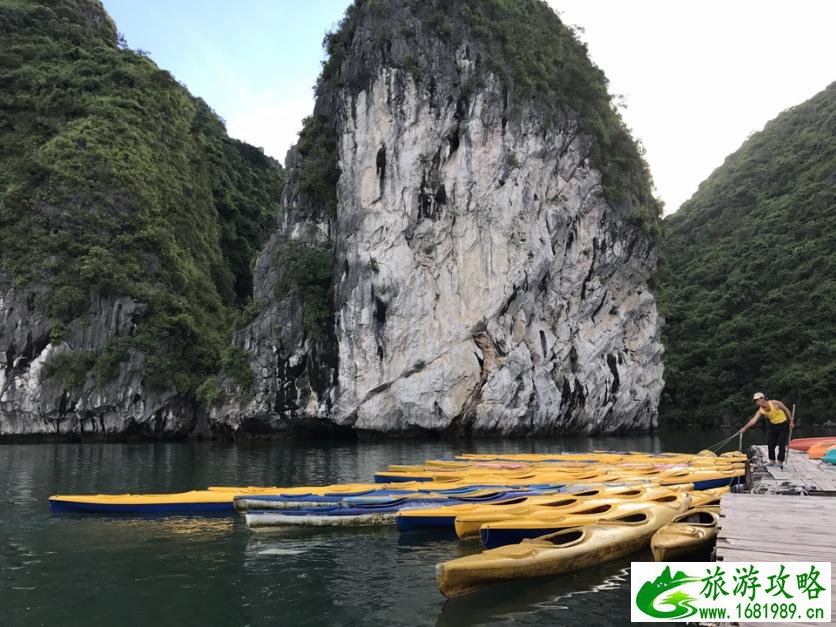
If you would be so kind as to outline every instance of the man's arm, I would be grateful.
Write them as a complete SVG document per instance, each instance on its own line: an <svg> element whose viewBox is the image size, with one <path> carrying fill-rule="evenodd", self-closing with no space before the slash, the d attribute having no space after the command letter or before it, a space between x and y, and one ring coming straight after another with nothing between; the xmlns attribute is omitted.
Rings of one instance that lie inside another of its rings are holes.
<svg viewBox="0 0 836 627"><path fill-rule="evenodd" d="M760 409L755 414L744 426L741 430L742 433L746 431L756 424L760 415Z"/></svg>

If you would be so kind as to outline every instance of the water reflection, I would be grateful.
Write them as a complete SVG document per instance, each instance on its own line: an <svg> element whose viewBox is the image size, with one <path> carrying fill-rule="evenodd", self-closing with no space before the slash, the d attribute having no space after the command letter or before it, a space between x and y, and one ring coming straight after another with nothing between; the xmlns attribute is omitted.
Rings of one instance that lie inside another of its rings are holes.
<svg viewBox="0 0 836 627"><path fill-rule="evenodd" d="M569 624L574 622L577 606L584 607L582 614L587 623L598 624L618 624L625 614L620 600L629 592L629 567L631 559L637 561L634 555L607 564L564 576L505 583L459 598L449 600L444 604L436 625L445 626L468 624L536 624L543 618L542 624ZM612 603L611 598L618 598L618 602ZM599 623L595 617L604 619Z"/></svg>

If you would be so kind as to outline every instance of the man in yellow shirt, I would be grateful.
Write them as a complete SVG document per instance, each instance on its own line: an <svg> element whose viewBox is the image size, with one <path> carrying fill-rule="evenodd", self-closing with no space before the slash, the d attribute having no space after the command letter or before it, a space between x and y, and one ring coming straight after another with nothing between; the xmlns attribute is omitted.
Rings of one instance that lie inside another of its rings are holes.
<svg viewBox="0 0 836 627"><path fill-rule="evenodd" d="M758 410L742 429L743 433L755 425L760 417L764 416L767 420L768 432L767 439L768 453L770 465L774 465L776 460L775 448L778 447L778 464L783 470L789 427L794 427L793 418L789 409L780 400L768 400L763 393L759 392L753 395L753 402L758 406Z"/></svg>

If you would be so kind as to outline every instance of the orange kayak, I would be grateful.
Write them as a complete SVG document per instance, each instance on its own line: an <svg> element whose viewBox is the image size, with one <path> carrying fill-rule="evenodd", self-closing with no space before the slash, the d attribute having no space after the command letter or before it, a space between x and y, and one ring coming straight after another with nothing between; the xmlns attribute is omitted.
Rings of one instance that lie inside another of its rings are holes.
<svg viewBox="0 0 836 627"><path fill-rule="evenodd" d="M809 448L808 453L810 459L820 459L830 450L836 448L836 439L830 441L814 444Z"/></svg>
<svg viewBox="0 0 836 627"><path fill-rule="evenodd" d="M828 436L824 437L802 438L793 439L789 444L789 449L805 452L809 450L811 446L827 442L834 444L836 444L836 436Z"/></svg>

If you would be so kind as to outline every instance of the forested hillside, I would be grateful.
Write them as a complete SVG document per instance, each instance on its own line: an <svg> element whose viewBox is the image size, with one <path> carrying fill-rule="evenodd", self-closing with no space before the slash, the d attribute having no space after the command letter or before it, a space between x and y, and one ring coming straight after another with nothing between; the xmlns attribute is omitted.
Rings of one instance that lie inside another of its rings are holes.
<svg viewBox="0 0 836 627"><path fill-rule="evenodd" d="M666 372L662 414L672 418L704 421L752 413L751 394L760 390L789 404L797 403L800 417L810 420L833 418L836 414L833 393L836 386L836 141L836 82L806 102L782 113L750 138L715 171L677 213L667 219L659 295L666 318L664 333Z"/></svg>
<svg viewBox="0 0 836 627"><path fill-rule="evenodd" d="M8 373L23 377L33 360L47 354L40 379L61 381L65 412L84 394L93 394L119 373L126 359L142 365L143 387L191 395L205 378L218 371L233 328L252 297L252 260L272 230L284 179L281 166L258 149L228 137L219 116L144 55L126 48L100 3L89 0L28 1L0 0L0 289L0 304L11 311L16 298L28 305L5 314L6 325L0 336ZM131 315L125 324L112 322L115 314L101 313L103 302ZM42 353L49 343L56 349Z"/></svg>

